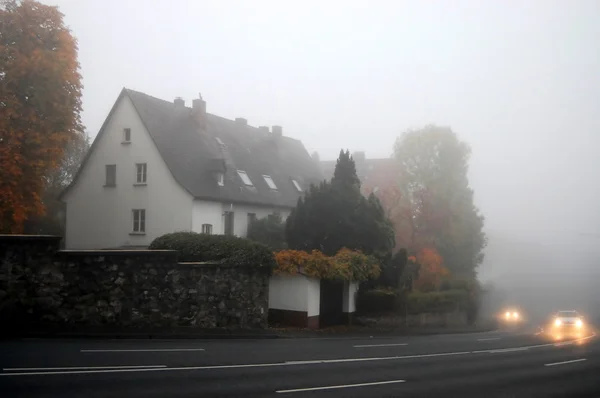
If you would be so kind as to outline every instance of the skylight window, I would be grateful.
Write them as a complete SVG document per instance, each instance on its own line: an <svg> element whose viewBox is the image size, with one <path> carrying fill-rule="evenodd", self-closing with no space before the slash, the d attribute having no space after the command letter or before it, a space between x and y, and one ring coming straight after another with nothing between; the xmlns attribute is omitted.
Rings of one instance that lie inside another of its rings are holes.
<svg viewBox="0 0 600 398"><path fill-rule="evenodd" d="M293 179L292 181L294 185L298 192L302 192L302 188L298 182L297 180Z"/></svg>
<svg viewBox="0 0 600 398"><path fill-rule="evenodd" d="M223 141L218 137L215 137L216 140L221 147L225 147L225 145Z"/></svg>
<svg viewBox="0 0 600 398"><path fill-rule="evenodd" d="M253 186L253 184L246 172L242 170L237 170L237 172L240 177L245 185L249 186Z"/></svg>
<svg viewBox="0 0 600 398"><path fill-rule="evenodd" d="M277 190L277 187L272 178L268 175L263 175L263 177L265 181L269 187L269 188L273 190Z"/></svg>

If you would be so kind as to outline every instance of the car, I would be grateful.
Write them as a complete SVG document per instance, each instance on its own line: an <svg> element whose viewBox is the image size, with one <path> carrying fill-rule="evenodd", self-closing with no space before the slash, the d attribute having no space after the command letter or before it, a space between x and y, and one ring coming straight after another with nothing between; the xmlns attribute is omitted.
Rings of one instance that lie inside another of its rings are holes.
<svg viewBox="0 0 600 398"><path fill-rule="evenodd" d="M519 324L521 323L523 319L522 315L520 311L514 308L507 308L506 310L500 313L499 317L501 322L505 324L516 325L514 324Z"/></svg>
<svg viewBox="0 0 600 398"><path fill-rule="evenodd" d="M587 326L582 315L575 310L561 310L556 312L552 318L551 323L548 329L553 337L557 339L561 339L567 337L574 337L578 338L584 336L586 332Z"/></svg>

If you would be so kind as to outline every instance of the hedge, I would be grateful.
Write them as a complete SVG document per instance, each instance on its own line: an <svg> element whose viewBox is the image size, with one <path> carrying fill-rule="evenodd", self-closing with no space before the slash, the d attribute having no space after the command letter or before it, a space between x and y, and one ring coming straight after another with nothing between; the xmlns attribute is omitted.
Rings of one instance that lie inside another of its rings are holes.
<svg viewBox="0 0 600 398"><path fill-rule="evenodd" d="M387 288L375 288L377 289L368 290L360 289L357 294L356 299L356 309L359 314L372 314L396 312L400 305L399 300L399 294L394 290Z"/></svg>
<svg viewBox="0 0 600 398"><path fill-rule="evenodd" d="M154 250L178 250L178 261L183 262L219 262L241 266L251 266L272 271L277 265L270 249L265 245L242 238L226 235L211 235L192 232L176 232L163 235L157 238L150 244L149 249Z"/></svg>
<svg viewBox="0 0 600 398"><path fill-rule="evenodd" d="M458 310L466 310L469 302L469 295L467 291L463 290L448 290L446 291L431 292L425 293L415 292L408 294L406 304L408 313L412 314L429 313L443 313L452 312Z"/></svg>
<svg viewBox="0 0 600 398"><path fill-rule="evenodd" d="M380 275L380 266L376 259L372 256L365 255L361 252L343 248L334 256L327 256L318 250L314 250L310 252L295 250L285 250L275 253L275 258L277 265L275 273L289 274L293 275L300 272L311 277L322 279L353 281L363 281L376 278Z"/></svg>
<svg viewBox="0 0 600 398"><path fill-rule="evenodd" d="M359 290L356 303L358 312L370 314L385 313L394 312L402 316L406 314L439 313L446 313L459 310L468 312L472 303L469 297L469 293L464 290L454 290L431 292L426 293L418 292L414 292L406 294L390 288L378 288L369 290Z"/></svg>

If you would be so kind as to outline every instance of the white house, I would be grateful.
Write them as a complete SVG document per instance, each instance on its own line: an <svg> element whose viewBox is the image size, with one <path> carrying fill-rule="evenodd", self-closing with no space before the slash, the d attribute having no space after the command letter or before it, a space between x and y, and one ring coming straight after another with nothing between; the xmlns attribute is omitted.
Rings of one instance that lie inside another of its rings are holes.
<svg viewBox="0 0 600 398"><path fill-rule="evenodd" d="M252 128L245 119L228 120L206 112L206 103L202 98L194 99L190 109L180 97L170 102L128 89L123 89L107 117L71 185L60 196L66 204L66 229L65 244L67 249L105 249L148 246L157 236L176 231L188 231L245 236L250 220L278 213L285 219L309 185L323 180L320 166L308 153L300 141L283 136L281 126ZM270 282L269 305L270 317L285 324L315 327L329 319L348 318L354 311L354 296L357 284L314 280L302 275L290 276L274 276Z"/></svg>
<svg viewBox="0 0 600 398"><path fill-rule="evenodd" d="M190 109L180 97L171 102L128 89L123 89L112 108L73 182L60 196L66 204L66 249L92 249L148 246L155 237L174 231L188 231L245 236L250 219L264 217L277 212L285 218L308 186L323 179L321 170L300 141L283 136L281 126L252 128L244 118L230 120L206 113L206 103L202 98L194 99Z"/></svg>

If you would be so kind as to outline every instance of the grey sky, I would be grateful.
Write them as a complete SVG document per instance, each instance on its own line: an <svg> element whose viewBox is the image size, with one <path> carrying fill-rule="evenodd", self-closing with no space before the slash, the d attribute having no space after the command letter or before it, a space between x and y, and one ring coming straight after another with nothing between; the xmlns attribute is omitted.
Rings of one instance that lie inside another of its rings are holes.
<svg viewBox="0 0 600 398"><path fill-rule="evenodd" d="M310 151L317 150L323 159L334 159L341 147L366 151L368 157L389 156L395 138L402 130L430 123L449 125L472 145L471 180L478 204L487 218L487 230L545 239L543 234L574 240L579 232L600 233L600 166L596 155L600 142L600 23L600 0L560 1L359 1L175 0L169 2L149 0L45 0L49 4L59 5L79 42L84 86L84 123L94 137L123 85L168 100L180 95L189 103L201 91L210 112L230 118L246 117L251 125L282 124L285 134L302 140ZM588 240L593 247L600 243L600 237Z"/></svg>

